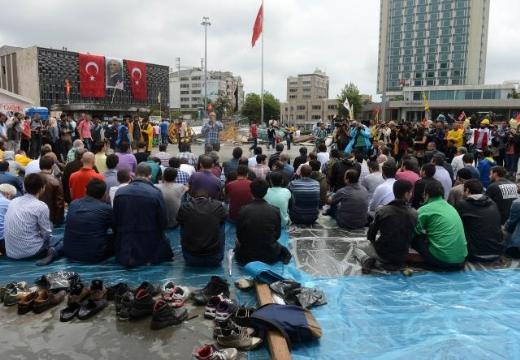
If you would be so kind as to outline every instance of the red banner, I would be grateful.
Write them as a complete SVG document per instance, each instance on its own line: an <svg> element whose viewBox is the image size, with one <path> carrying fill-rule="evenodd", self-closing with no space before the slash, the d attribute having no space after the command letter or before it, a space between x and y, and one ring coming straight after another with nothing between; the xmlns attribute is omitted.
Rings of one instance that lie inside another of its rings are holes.
<svg viewBox="0 0 520 360"><path fill-rule="evenodd" d="M130 85L132 96L134 100L143 101L147 100L147 81L146 64L141 62L126 60L127 69L130 81Z"/></svg>
<svg viewBox="0 0 520 360"><path fill-rule="evenodd" d="M80 93L81 97L93 97L100 98L105 97L105 62L103 56L84 54L79 54L80 85Z"/></svg>
<svg viewBox="0 0 520 360"><path fill-rule="evenodd" d="M259 10L254 24L252 38L252 47L254 47L256 42L260 36L263 30L263 3L259 9Z"/></svg>

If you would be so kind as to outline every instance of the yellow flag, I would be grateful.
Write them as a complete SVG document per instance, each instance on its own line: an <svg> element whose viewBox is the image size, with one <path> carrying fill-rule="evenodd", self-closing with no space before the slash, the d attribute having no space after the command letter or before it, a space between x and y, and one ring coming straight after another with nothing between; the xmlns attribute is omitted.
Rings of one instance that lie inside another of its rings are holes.
<svg viewBox="0 0 520 360"><path fill-rule="evenodd" d="M429 111L429 105L425 92L423 91L422 93L424 108L426 112Z"/></svg>

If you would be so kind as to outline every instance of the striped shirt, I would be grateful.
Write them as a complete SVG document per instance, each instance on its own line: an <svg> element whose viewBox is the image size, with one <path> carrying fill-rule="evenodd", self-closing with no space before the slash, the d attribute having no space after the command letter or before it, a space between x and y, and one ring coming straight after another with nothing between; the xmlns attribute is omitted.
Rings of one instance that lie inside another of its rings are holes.
<svg viewBox="0 0 520 360"><path fill-rule="evenodd" d="M46 204L30 194L26 194L12 200L9 205L5 216L4 231L6 250L7 256L14 259L21 259L33 256L41 250L45 242L49 240L52 232L52 227L49 216L49 209Z"/></svg>
<svg viewBox="0 0 520 360"><path fill-rule="evenodd" d="M175 182L179 184L187 185L189 181L190 177L190 175L186 172L179 169L177 169L177 176Z"/></svg>
<svg viewBox="0 0 520 360"><path fill-rule="evenodd" d="M319 212L320 200L320 183L317 181L310 178L302 178L300 179L294 180L289 183L288 188L292 194L291 207L290 209L291 213L297 214L300 216L307 216L311 217L315 215L317 216Z"/></svg>
<svg viewBox="0 0 520 360"><path fill-rule="evenodd" d="M189 152L181 152L177 155L178 159L186 159L188 164L191 165L196 165L197 161L197 159L195 155L193 153Z"/></svg>

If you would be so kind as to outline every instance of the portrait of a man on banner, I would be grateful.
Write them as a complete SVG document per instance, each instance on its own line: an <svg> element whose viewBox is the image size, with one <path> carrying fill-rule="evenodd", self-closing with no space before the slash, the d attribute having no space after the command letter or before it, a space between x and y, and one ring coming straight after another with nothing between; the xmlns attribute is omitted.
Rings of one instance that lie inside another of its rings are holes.
<svg viewBox="0 0 520 360"><path fill-rule="evenodd" d="M123 59L106 58L106 88L115 88L122 89L123 81Z"/></svg>

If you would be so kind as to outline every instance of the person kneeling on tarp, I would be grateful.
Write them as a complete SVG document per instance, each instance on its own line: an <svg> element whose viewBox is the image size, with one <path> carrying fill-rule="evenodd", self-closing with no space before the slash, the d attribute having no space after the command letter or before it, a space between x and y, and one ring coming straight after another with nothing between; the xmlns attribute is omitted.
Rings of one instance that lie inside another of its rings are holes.
<svg viewBox="0 0 520 360"><path fill-rule="evenodd" d="M264 200L268 190L268 184L265 180L257 179L251 183L251 192L254 198L253 202L245 206L240 210L236 228L237 241L235 249L236 260L241 263L246 263L254 261L261 261L267 263L273 263L282 260L285 264L289 262L291 256L288 249L278 243L281 233L281 220L278 208L270 205Z"/></svg>
<svg viewBox="0 0 520 360"><path fill-rule="evenodd" d="M4 230L6 253L9 258L16 259L42 259L36 263L39 265L46 265L61 255L63 246L61 238L56 238L52 236L52 226L49 216L49 207L37 198L45 191L45 180L40 174L34 173L25 177L24 181L25 195L14 199L10 203L5 216Z"/></svg>
<svg viewBox="0 0 520 360"><path fill-rule="evenodd" d="M225 231L224 226L227 214L221 202L209 197L207 190L199 189L193 195L191 200L182 204L177 215L177 221L180 226L181 244L184 259L187 265L194 266L218 266L222 261L224 256L225 238Z"/></svg>
<svg viewBox="0 0 520 360"><path fill-rule="evenodd" d="M425 204L418 209L418 221L415 230L415 237L412 243L412 247L423 257L426 263L434 267L446 270L459 270L463 268L465 259L468 254L466 244L466 240L462 221L456 210L443 199L444 193L444 188L440 182L435 181L426 185L425 192Z"/></svg>

